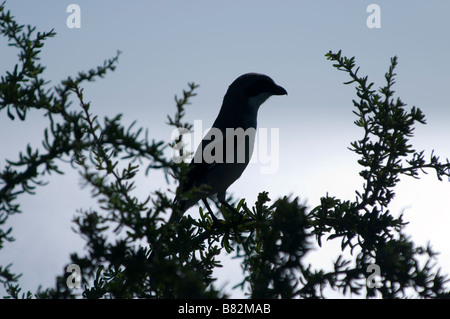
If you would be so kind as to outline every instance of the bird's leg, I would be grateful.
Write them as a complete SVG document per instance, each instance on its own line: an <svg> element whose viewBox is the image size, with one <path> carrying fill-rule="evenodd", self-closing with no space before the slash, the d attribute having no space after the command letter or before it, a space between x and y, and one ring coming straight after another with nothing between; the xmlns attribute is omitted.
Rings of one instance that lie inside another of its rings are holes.
<svg viewBox="0 0 450 319"><path fill-rule="evenodd" d="M239 216L240 220L244 219L243 218L242 214L238 212L235 208L226 202L226 200L222 199L221 201L219 198L219 202L223 205L226 206L229 210L235 213Z"/></svg>
<svg viewBox="0 0 450 319"><path fill-rule="evenodd" d="M213 220L213 224L215 224L219 222L217 218L212 211L206 199L207 198L203 198L202 200L210 214Z"/></svg>

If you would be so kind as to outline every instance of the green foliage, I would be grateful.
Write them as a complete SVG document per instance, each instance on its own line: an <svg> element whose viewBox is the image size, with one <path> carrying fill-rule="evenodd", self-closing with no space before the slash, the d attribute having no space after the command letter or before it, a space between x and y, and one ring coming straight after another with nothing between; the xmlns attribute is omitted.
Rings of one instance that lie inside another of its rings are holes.
<svg viewBox="0 0 450 319"><path fill-rule="evenodd" d="M167 181L182 181L188 169L185 163L176 164L164 154L165 150L181 141L181 137L173 144L149 139L148 133L134 123L128 126L122 125L121 114L100 120L83 94L83 85L102 77L116 68L120 52L101 66L68 78L53 87L43 77L44 67L38 63L40 50L47 39L55 35L54 31L37 33L34 27L18 25L2 4L0 8L0 32L19 53L19 62L0 80L0 111L4 111L11 121L25 121L30 110L42 113L48 121L42 140L42 147L28 144L15 160L7 160L0 173L0 247L13 240L11 228L4 229L9 216L20 213L20 197L25 194L36 194L52 173L63 174L62 163L69 162L72 168L78 171L98 202L98 207L80 208L73 219L75 231L86 241L85 255L72 254L68 264L76 264L82 269L83 298L221 298L227 296L214 285L213 270L222 266L218 258L220 253L231 254L242 262L243 280L235 287L243 289L253 298L320 298L327 288L372 297L394 298L407 296L432 297L447 297L446 278L434 264L435 254L431 247L416 246L402 231L405 224L402 217L394 218L388 209L396 185L402 175L417 177L425 169L434 169L439 179L450 176L450 163L441 163L432 151L429 162L425 160L425 151L417 151L409 144L416 122L425 123L424 116L418 108L407 109L402 101L393 97L394 71L398 61L394 57L386 77L387 84L376 93L367 77L359 77L353 60L331 52L326 55L338 69L348 73L356 87L358 99L353 101L357 118L355 124L363 129L363 137L351 144L350 150L359 156L360 174L365 182L353 201L339 199L327 195L321 199L321 204L310 211L295 198L282 197L269 206L270 201L268 192L261 192L253 206L249 207L244 199L235 204L241 217L224 207L219 211L223 219L215 219L200 208L198 217L183 216L176 222L167 222L171 214L181 214L166 192L157 190L142 198L136 197L136 174L140 171L162 170ZM8 266L0 268L0 279L11 298L74 298L75 291L68 288L66 282L68 274L57 276L55 288L40 289L34 294L20 291L19 278ZM336 256L333 269L329 271L307 264L304 257L309 253L314 253L315 241L321 246L323 238L341 241L341 250ZM180 98L175 97L176 113L168 118L169 126L190 130L193 125L184 122L185 108L196 94L197 85L191 82ZM367 269L373 263L380 267L383 286L376 288L366 287Z"/></svg>
<svg viewBox="0 0 450 319"><path fill-rule="evenodd" d="M341 51L334 53L330 52L325 55L337 69L348 73L351 79L347 84L357 83L356 89L359 100L352 100L356 110L352 112L358 117L354 123L365 131L361 139L351 143L351 150L360 156L358 163L363 167L360 173L365 182L361 191L356 190L356 201L343 201L327 195L321 199L321 205L311 210L311 219L319 245L323 236L327 235L329 239L340 239L342 249L350 248L351 252L356 248L359 252L355 255L353 267L350 267L351 261L339 256L335 263L336 267L344 265L345 284L335 282L335 277L328 283L345 291L359 292L364 285L354 285L358 278L364 278L368 265L375 264L380 267L384 285L378 290L382 297L391 298L406 296L408 288L412 288L420 297L440 297L444 295L443 287L446 280L434 266L432 260L436 254L430 247L417 247L402 231L404 224L402 215L398 218L393 217L387 207L395 195L394 188L402 175L418 177L418 171L427 168L435 169L439 180L450 175L450 165L448 160L443 165L432 151L429 162L425 162L424 151L417 152L408 142L408 138L413 136L415 122L425 124L424 114L416 107L407 111L402 100L393 98L394 71L397 64L397 57L392 58L389 70L385 76L387 84L379 89L379 94L372 88L374 83L368 83L368 77L358 77L358 67L355 71L355 59L341 56ZM367 289L367 296L372 298L376 294L376 289ZM422 268L418 259L423 254L427 259Z"/></svg>

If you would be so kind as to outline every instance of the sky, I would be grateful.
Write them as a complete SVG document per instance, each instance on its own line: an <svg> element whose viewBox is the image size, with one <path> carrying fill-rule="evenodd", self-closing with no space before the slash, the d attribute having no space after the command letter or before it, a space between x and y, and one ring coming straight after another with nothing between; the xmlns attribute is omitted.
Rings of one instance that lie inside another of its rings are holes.
<svg viewBox="0 0 450 319"><path fill-rule="evenodd" d="M205 1L164 1L10 0L5 4L19 23L35 25L38 31L56 30L57 35L46 42L41 55L41 63L46 66L44 76L54 84L67 77L100 65L118 51L122 51L116 71L97 81L85 85L84 95L91 103L91 111L102 117L123 113L124 124L137 120L136 125L149 129L149 136L170 142L171 130L166 124L167 114L175 113L174 94L180 94L190 81L201 85L186 114L187 121L202 120L204 130L211 125L217 114L228 85L241 74L255 72L267 74L288 91L289 95L272 97L259 109L258 128L279 129L279 168L273 174L261 174L261 163L251 164L240 178L228 190L234 197L245 198L252 204L260 191L268 191L272 201L284 195L297 196L312 209L326 193L344 200L355 198L355 190L363 188L356 155L348 150L349 143L362 137L362 130L355 126L352 99L356 98L354 86L342 84L348 80L345 73L335 69L325 56L328 51L342 50L343 55L356 57L356 63L377 87L385 85L384 76L394 55L398 58L395 92L409 107L417 106L426 114L427 124L416 127L413 146L429 155L433 149L443 159L450 157L449 135L450 49L448 17L450 2L442 0L416 1L346 0L298 1ZM35 291L38 285L53 287L55 278L68 263L70 252L83 252L84 242L73 232L71 220L77 209L86 208L93 203L88 189L80 189L80 176L67 168L66 175L51 177L49 185L38 189L35 196L24 196L19 200L23 213L9 218L8 223L14 230L15 242L7 244L0 254L0 265L13 263L13 271L24 274L19 282L23 288ZM439 265L450 274L450 250L447 245L450 222L450 182L438 181L433 171L417 180L403 177L395 190L396 196L389 209L394 216L404 212L404 220L409 221L406 231L417 244L431 243L439 253ZM27 144L40 145L46 121L39 112L31 112L26 122L10 121L3 111L0 115L0 134L1 138L0 167L9 159L15 159ZM239 264L224 257L224 266L217 274L219 284L235 298L244 294L230 288L241 281ZM313 265L328 267L338 254L338 248L332 243L308 256ZM18 52L2 38L0 42L0 75L13 68ZM167 187L162 176L151 174L139 180L139 190L144 194ZM80 28L69 28L67 7L73 3L80 7ZM371 3L380 7L380 28L368 28L367 19L372 13L366 10Z"/></svg>

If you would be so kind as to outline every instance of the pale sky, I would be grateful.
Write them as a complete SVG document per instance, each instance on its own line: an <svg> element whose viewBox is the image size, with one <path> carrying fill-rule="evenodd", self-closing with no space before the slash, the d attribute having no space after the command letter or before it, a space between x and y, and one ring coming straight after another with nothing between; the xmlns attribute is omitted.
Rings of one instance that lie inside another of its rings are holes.
<svg viewBox="0 0 450 319"><path fill-rule="evenodd" d="M204 129L208 128L216 117L228 85L239 75L249 72L266 73L289 92L288 96L272 97L259 110L258 127L279 130L279 170L273 174L261 174L259 163L250 165L239 180L228 189L237 198L246 198L248 203L254 203L259 192L267 190L272 201L284 195L300 196L312 209L326 193L342 199L355 199L354 191L362 186L357 158L347 147L362 136L362 130L355 126L352 99L356 98L354 86L345 86L346 74L335 69L324 56L329 50L336 52L341 49L346 56L355 56L361 75L366 74L377 88L384 85L384 76L394 55L399 56L395 92L409 106L419 106L426 115L427 125L418 126L411 141L417 150L425 149L427 156L433 150L444 159L450 156L449 135L450 49L448 17L450 1L363 1L359 0L293 1L117 1L9 0L6 5L19 23L36 25L38 31L56 30L57 36L46 41L41 57L42 64L46 66L45 77L54 84L67 77L101 64L118 50L123 51L115 72L107 74L105 78L85 85L84 95L91 103L91 111L102 117L123 113L125 124L137 120L137 125L149 129L150 137L170 142L171 129L165 124L167 114L175 114L174 94L179 94L192 81L201 85L187 110L187 121L202 120ZM13 264L12 271L23 274L19 284L34 292L39 284L53 287L56 276L61 274L71 252L82 252L84 243L71 229L71 219L77 209L92 206L89 189L80 189L80 176L67 168L65 175L52 177L49 185L38 189L35 196L24 195L20 200L23 214L10 217L8 221L17 240L7 244L0 254L0 265ZM450 222L450 182L438 182L433 171L419 180L404 177L395 190L397 195L390 208L395 217L404 210L404 220L411 222L406 230L417 244L431 243L440 254L439 263L445 273L450 273L450 250L447 245ZM0 133L3 138L0 165L7 159L15 159L27 144L40 145L46 120L37 112L30 113L25 123L11 122L3 111L0 115ZM218 285L236 297L243 296L230 288L241 281L239 264L224 258L224 266L218 273ZM158 173L139 179L139 192L145 195L158 189L167 189L165 181ZM0 74L12 69L17 52L0 38ZM331 246L313 253L308 258L313 265L328 267L339 252ZM66 8L73 2L81 7L81 28L68 29ZM377 4L381 10L381 28L367 28L368 4Z"/></svg>

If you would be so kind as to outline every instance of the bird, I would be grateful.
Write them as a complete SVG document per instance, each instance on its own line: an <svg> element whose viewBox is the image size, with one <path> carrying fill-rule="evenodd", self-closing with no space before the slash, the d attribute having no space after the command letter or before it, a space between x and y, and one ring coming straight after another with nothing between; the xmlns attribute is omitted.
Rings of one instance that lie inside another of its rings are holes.
<svg viewBox="0 0 450 319"><path fill-rule="evenodd" d="M229 209L236 212L234 208L226 202L226 191L241 175L249 163L253 150L257 124L257 118L259 107L270 97L274 95L287 95L287 91L282 87L276 84L273 79L266 75L258 73L246 73L235 79L228 88L218 115L211 128L200 143L190 164L185 178L181 180L176 192L174 202L179 208L178 214L172 213L171 219L179 219L183 213L198 202L202 200L212 217L217 220L211 210L206 198L216 198L223 205Z"/></svg>

